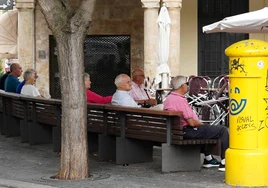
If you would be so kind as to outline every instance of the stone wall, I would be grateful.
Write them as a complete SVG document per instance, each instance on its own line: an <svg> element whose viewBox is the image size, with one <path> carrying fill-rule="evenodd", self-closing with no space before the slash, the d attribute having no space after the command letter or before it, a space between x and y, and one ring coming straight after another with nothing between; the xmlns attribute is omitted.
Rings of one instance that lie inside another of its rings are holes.
<svg viewBox="0 0 268 188"><path fill-rule="evenodd" d="M36 57L36 62L35 67L38 73L39 77L36 83L36 87L40 90L44 90L49 91L49 35L51 35L51 32L47 25L47 24L41 11L40 10L39 6L37 6L35 10L35 41L36 47L35 51ZM40 57L38 53L45 53L45 56Z"/></svg>
<svg viewBox="0 0 268 188"><path fill-rule="evenodd" d="M131 69L138 67L143 68L143 51L144 45L143 40L144 42L143 35L144 31L143 26L143 10L141 6L141 2L138 0L96 0L96 6L94 12L93 18L92 27L89 31L89 35L98 35L102 34L107 35L131 35Z"/></svg>
<svg viewBox="0 0 268 188"><path fill-rule="evenodd" d="M144 46L143 10L140 0L96 0L96 6L94 12L93 18L92 25L88 32L89 35L130 35L131 39L131 69L138 67L143 68L143 62L144 56L143 52ZM49 35L51 35L51 31L48 28L46 22L37 4L35 11L35 25L36 47L36 68L39 74L39 77L37 81L36 86L41 89L49 90ZM39 53L45 53L45 59L43 55L40 59Z"/></svg>

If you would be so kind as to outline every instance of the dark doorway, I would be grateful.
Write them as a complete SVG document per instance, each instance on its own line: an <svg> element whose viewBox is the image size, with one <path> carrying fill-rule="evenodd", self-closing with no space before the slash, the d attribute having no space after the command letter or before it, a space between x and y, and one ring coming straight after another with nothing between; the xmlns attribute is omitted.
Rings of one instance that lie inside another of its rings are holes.
<svg viewBox="0 0 268 188"><path fill-rule="evenodd" d="M226 33L222 33L204 34L202 31L202 27L220 20L226 17L247 12L249 9L249 5L248 0L198 0L198 75L206 75L214 78L219 75L224 74L228 74L228 58L224 53L226 48L232 44L236 42L241 40L248 39L248 34Z"/></svg>
<svg viewBox="0 0 268 188"><path fill-rule="evenodd" d="M101 95L106 96L111 95L115 92L116 88L114 84L114 80L117 75L121 73L130 74L130 36L126 35L114 36L108 36L99 35L95 36L87 36L85 40L84 47L84 60L85 72L89 73L92 82L91 86L91 90ZM50 91L52 98L60 98L61 96L60 88L59 71L57 60L57 55L56 42L53 36L50 36L49 40L50 42Z"/></svg>

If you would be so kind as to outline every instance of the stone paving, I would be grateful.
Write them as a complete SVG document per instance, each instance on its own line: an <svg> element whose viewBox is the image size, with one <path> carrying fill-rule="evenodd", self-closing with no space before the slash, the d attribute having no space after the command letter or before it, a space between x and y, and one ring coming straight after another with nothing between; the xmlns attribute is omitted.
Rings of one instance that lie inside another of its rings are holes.
<svg viewBox="0 0 268 188"><path fill-rule="evenodd" d="M19 137L7 138L1 134L0 139L0 187L19 188L43 188L60 187L68 188L89 187L100 188L104 187L115 188L162 188L166 187L171 188L185 188L218 187L230 187L224 184L224 173L218 172L217 168L211 169L201 169L201 171L193 172L161 173L161 148L157 147L154 148L154 161L146 163L134 164L127 166L117 165L113 162L98 162L96 158L92 155L90 155L90 170L92 177L86 180L74 181L63 181L50 179L51 176L56 175L59 168L60 157L56 153L52 152L52 144L31 146L27 143L21 143Z"/></svg>

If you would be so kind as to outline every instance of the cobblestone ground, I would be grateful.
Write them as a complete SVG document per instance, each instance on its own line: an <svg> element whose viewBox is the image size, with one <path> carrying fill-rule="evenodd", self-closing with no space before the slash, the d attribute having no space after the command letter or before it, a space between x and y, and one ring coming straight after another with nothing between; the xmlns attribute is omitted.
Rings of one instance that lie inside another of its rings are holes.
<svg viewBox="0 0 268 188"><path fill-rule="evenodd" d="M41 188L42 185L47 185L44 187L67 187L71 188L86 187L103 188L101 187L118 188L172 188L179 188L224 187L229 187L224 184L224 173L217 171L217 168L211 169L203 169L197 172L161 173L161 148L157 147L154 148L154 162L135 164L127 166L116 165L112 162L97 162L96 157L90 154L90 170L92 177L87 180L75 181L65 181L53 180L48 177L55 175L58 171L60 158L56 153L52 152L52 144L31 146L27 143L21 143L19 137L7 138L1 134L0 139L0 187L12 187L23 188L28 186ZM8 186L4 184L4 180L11 182L14 180L14 184Z"/></svg>

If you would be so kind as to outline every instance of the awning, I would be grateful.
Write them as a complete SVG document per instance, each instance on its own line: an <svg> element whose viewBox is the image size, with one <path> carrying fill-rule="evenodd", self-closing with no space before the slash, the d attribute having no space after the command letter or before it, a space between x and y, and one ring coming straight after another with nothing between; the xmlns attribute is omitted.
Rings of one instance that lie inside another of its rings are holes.
<svg viewBox="0 0 268 188"><path fill-rule="evenodd" d="M233 33L268 33L268 7L265 7L265 8L258 10L233 16L227 17L222 20L203 27L203 32L206 33L226 32Z"/></svg>
<svg viewBox="0 0 268 188"><path fill-rule="evenodd" d="M17 27L18 17L17 10L10 10L4 13L5 14L0 15L0 58L17 58Z"/></svg>

